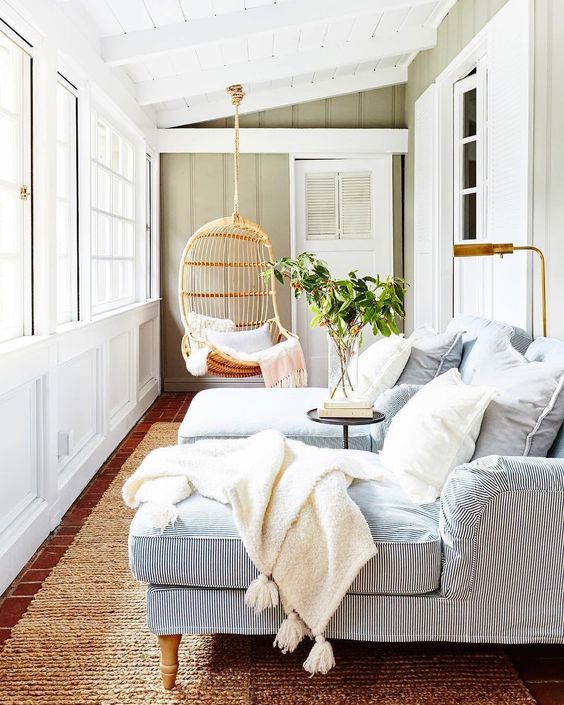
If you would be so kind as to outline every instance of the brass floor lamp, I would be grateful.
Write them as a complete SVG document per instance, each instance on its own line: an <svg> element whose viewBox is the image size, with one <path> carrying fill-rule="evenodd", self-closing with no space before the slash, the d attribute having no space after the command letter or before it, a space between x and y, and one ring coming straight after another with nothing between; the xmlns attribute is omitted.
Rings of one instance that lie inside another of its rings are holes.
<svg viewBox="0 0 564 705"><path fill-rule="evenodd" d="M541 278L542 314L543 332L543 336L547 337L547 315L546 292L545 261L543 253L539 248L532 246L516 246L510 243L492 243L476 242L472 243L455 244L453 248L453 254L454 258L463 257L490 256L499 255L512 254L516 251L530 251L535 252L539 255L541 268L540 272Z"/></svg>

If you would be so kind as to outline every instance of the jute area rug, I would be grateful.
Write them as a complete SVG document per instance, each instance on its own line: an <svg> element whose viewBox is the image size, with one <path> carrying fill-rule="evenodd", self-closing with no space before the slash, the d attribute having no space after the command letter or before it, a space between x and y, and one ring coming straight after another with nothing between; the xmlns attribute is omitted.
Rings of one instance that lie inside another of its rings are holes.
<svg viewBox="0 0 564 705"><path fill-rule="evenodd" d="M321 705L373 703L385 705L530 705L534 701L500 648L456 645L395 645L333 641L338 666L326 676L311 678L300 668L309 647L305 645L286 657L272 647L272 637L216 636L185 636L180 651L180 668L176 688L168 693L161 688L156 640L145 627L144 587L131 579L127 557L127 533L132 514L121 502L120 491L124 481L150 449L176 443L177 423L156 423L124 466L13 631L0 656L0 704L23 705L34 703L49 705L118 705L191 703L201 705L298 705L315 702Z"/></svg>

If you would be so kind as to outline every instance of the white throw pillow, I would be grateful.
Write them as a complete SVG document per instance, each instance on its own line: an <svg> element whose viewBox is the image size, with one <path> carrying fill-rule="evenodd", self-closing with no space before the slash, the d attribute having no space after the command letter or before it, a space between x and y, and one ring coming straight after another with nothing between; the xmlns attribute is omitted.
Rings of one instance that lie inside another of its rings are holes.
<svg viewBox="0 0 564 705"><path fill-rule="evenodd" d="M453 368L422 387L397 414L389 427L380 456L382 464L394 473L406 493L416 503L433 502L438 496L451 471L459 465L470 461L473 455L483 416L496 391L493 387L467 385L462 381L458 370Z"/></svg>
<svg viewBox="0 0 564 705"><path fill-rule="evenodd" d="M414 342L413 338L405 338L401 335L393 335L387 338L383 338L376 341L359 355L358 364L358 390L361 397L373 403L386 390L394 386L407 363Z"/></svg>
<svg viewBox="0 0 564 705"><path fill-rule="evenodd" d="M225 331L235 331L235 325L233 320L217 318L190 311L187 315L187 320L189 328L193 336L200 339L206 340L210 330Z"/></svg>
<svg viewBox="0 0 564 705"><path fill-rule="evenodd" d="M269 330L269 324L266 323L260 327L255 329L232 332L223 332L209 329L207 338L210 343L220 348L228 348L241 353L252 354L269 348L273 345Z"/></svg>

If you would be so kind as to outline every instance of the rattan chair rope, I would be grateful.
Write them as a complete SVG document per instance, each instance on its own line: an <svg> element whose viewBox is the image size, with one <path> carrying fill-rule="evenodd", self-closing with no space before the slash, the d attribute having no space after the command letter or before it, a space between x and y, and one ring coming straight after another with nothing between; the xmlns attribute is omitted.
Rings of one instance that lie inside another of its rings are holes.
<svg viewBox="0 0 564 705"><path fill-rule="evenodd" d="M254 362L238 359L222 351L192 330L189 321L191 312L214 318L232 320L238 330L256 328L268 322L273 343L295 335L285 329L280 320L274 278L265 281L262 275L274 259L272 244L266 232L257 224L242 217L239 212L239 107L244 95L241 85L227 87L232 100L235 115L234 130L234 204L232 216L217 219L199 228L189 239L182 254L179 273L179 302L184 331L181 348L185 360L189 356L193 345L207 345L211 350L208 356L208 374L212 376L238 378L260 375L260 367Z"/></svg>

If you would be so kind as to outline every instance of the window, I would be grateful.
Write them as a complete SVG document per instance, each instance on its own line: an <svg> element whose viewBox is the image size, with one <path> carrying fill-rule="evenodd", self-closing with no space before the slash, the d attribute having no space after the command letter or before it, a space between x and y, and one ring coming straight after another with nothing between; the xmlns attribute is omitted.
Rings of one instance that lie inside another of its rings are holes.
<svg viewBox="0 0 564 705"><path fill-rule="evenodd" d="M31 118L30 88L31 60L28 54L6 34L0 32L0 342L31 333L31 203L29 192L31 181Z"/></svg>
<svg viewBox="0 0 564 705"><path fill-rule="evenodd" d="M454 236L456 241L483 239L485 230L485 143L486 125L483 116L481 81L483 72L475 70L454 85Z"/></svg>
<svg viewBox="0 0 564 705"><path fill-rule="evenodd" d="M78 284L77 261L78 247L77 212L77 97L71 85L61 77L57 85L57 198L56 221L57 236L56 240L57 262L57 324L67 323L78 319Z"/></svg>
<svg viewBox="0 0 564 705"><path fill-rule="evenodd" d="M132 145L106 121L97 115L93 115L92 122L92 265L92 310L95 315L135 301L135 264L134 151Z"/></svg>
<svg viewBox="0 0 564 705"><path fill-rule="evenodd" d="M305 174L307 240L362 239L371 238L373 229L372 216L373 205L372 192L372 173L368 171L352 172L313 172Z"/></svg>

